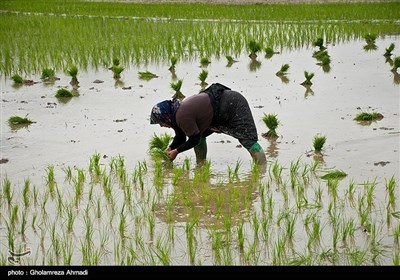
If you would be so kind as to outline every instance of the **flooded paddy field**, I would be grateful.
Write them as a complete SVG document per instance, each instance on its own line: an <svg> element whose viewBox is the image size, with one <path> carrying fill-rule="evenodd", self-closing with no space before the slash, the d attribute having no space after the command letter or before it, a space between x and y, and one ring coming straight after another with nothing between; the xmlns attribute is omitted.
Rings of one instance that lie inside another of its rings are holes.
<svg viewBox="0 0 400 280"><path fill-rule="evenodd" d="M169 69L169 62L165 60L126 65L120 79L115 79L111 70L106 67L78 68L79 86L74 97L68 99L56 98L55 94L60 88L71 89L71 77L62 71L56 71L57 80L51 83L42 80L40 71L24 74L24 78L34 83L16 85L9 75L1 75L1 211L0 222L1 238L0 261L2 265L10 264L9 251L31 253L14 260L16 264L67 265L375 265L400 264L399 162L400 136L400 74L393 70L394 58L399 56L400 34L377 36L374 48L366 48L366 40L359 38L323 42L332 61L323 67L313 55L317 48L311 44L279 48L279 52L267 57L262 50L255 59L251 59L247 50L241 49L234 57L235 63L229 64L224 55L209 55L209 65L201 65L199 56L188 56L178 61L174 74ZM173 97L172 83L182 79L182 93L186 96L197 94L201 89L199 75L202 70L208 71L207 84L221 83L243 94L249 102L258 131L260 143L267 157L267 167L254 166L248 153L234 138L221 134L213 134L207 138L208 146L207 165L196 167L194 151L190 150L179 155L172 165L153 158L149 151L149 142L154 135L173 134L172 130L149 124L149 116L152 106L158 102ZM265 114L275 114L279 120L276 140L262 136L269 130L262 119ZM360 122L353 120L360 112L379 113L384 117L376 121ZM326 136L326 142L320 155L314 152L313 138L317 135ZM10 125L8 119L16 115L29 118L34 122L27 125ZM338 169L347 176L325 179L320 177ZM314 74L311 86L304 87L305 71ZM276 73L284 63L290 65L286 75L278 77ZM139 72L148 71L158 75L151 79L140 79ZM396 46L391 57L382 55L392 42Z"/></svg>

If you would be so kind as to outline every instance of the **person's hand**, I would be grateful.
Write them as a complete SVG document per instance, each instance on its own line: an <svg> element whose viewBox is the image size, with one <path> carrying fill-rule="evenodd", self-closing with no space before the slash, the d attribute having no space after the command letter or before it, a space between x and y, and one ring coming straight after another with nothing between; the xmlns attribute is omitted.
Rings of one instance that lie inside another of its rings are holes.
<svg viewBox="0 0 400 280"><path fill-rule="evenodd" d="M170 146L169 148L168 146L165 150L165 152L169 153L171 150Z"/></svg>
<svg viewBox="0 0 400 280"><path fill-rule="evenodd" d="M169 158L171 161L175 161L174 160L176 157L178 153L177 149L172 150L170 149L171 150L167 151Z"/></svg>

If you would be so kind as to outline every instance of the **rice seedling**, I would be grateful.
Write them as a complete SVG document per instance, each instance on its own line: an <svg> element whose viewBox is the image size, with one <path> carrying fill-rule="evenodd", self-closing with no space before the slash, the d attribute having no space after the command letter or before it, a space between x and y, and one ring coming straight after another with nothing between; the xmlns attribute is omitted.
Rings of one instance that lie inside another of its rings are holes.
<svg viewBox="0 0 400 280"><path fill-rule="evenodd" d="M313 84L312 81L311 81L314 76L314 73L306 71L304 71L304 75L305 79L301 84L301 85L306 86L311 86Z"/></svg>
<svg viewBox="0 0 400 280"><path fill-rule="evenodd" d="M271 47L269 46L264 49L265 53L265 57L266 59L270 59L274 54L278 54L280 53L276 51Z"/></svg>
<svg viewBox="0 0 400 280"><path fill-rule="evenodd" d="M284 264L286 259L287 259L286 250L286 241L285 236L279 236L274 244L274 247L272 253L272 265L280 265Z"/></svg>
<svg viewBox="0 0 400 280"><path fill-rule="evenodd" d="M375 121L379 121L379 120L383 119L384 116L381 114L377 112L360 112L355 116L354 120L363 123L369 123Z"/></svg>
<svg viewBox="0 0 400 280"><path fill-rule="evenodd" d="M200 60L200 65L203 67L207 67L211 62L209 58L207 57L202 57Z"/></svg>
<svg viewBox="0 0 400 280"><path fill-rule="evenodd" d="M395 202L396 194L395 196L396 181L393 175L388 181L386 178L386 183L385 183L387 194L387 204L388 208L390 206L395 207Z"/></svg>
<svg viewBox="0 0 400 280"><path fill-rule="evenodd" d="M201 83L200 84L203 90L208 84L206 81L206 80L208 76L208 71L204 69L202 69L202 71L200 73L198 77Z"/></svg>
<svg viewBox="0 0 400 280"><path fill-rule="evenodd" d="M323 228L319 219L314 219L312 223L312 229L310 234L309 235L309 239L307 245L308 249L312 249L312 246L321 244L320 243L321 236L323 229Z"/></svg>
<svg viewBox="0 0 400 280"><path fill-rule="evenodd" d="M46 68L42 70L42 73L40 79L44 81L44 82L51 83L55 82L56 80L60 80L60 78L56 77L55 74L55 70L51 68Z"/></svg>
<svg viewBox="0 0 400 280"><path fill-rule="evenodd" d="M21 84L25 81L24 80L19 74L14 74L11 78L14 82L16 84Z"/></svg>
<svg viewBox="0 0 400 280"><path fill-rule="evenodd" d="M193 220L195 221L187 222L185 228L186 237L189 253L189 260L191 264L194 264L195 262L197 247L197 241L194 234L194 230L196 223L197 225L197 220Z"/></svg>
<svg viewBox="0 0 400 280"><path fill-rule="evenodd" d="M237 228L237 239L238 245L240 252L243 252L244 250L245 235L244 230L244 223L242 220L238 227Z"/></svg>
<svg viewBox="0 0 400 280"><path fill-rule="evenodd" d="M282 183L282 177L281 175L283 170L283 166L282 166L277 162L279 161L275 161L273 165L270 168L269 172L271 173L271 169L272 171L272 176L275 180L278 186L279 185Z"/></svg>
<svg viewBox="0 0 400 280"><path fill-rule="evenodd" d="M275 73L276 76L282 76L286 75L289 68L290 68L289 64L283 64L280 69L280 70Z"/></svg>
<svg viewBox="0 0 400 280"><path fill-rule="evenodd" d="M28 208L30 204L30 194L31 196L30 186L31 182L29 178L24 180L23 194L23 201L25 208Z"/></svg>
<svg viewBox="0 0 400 280"><path fill-rule="evenodd" d="M120 218L118 228L119 233L121 241L122 240L123 240L127 237L126 232L126 214L124 212L124 205L121 210L120 214Z"/></svg>
<svg viewBox="0 0 400 280"><path fill-rule="evenodd" d="M10 117L9 117L8 121L9 125L13 126L18 125L28 125L34 123L36 123L35 122L28 118L26 114L26 117L23 117L15 115Z"/></svg>
<svg viewBox="0 0 400 280"><path fill-rule="evenodd" d="M224 56L226 57L227 61L227 65L225 66L230 67L234 64L234 63L239 62L231 56L229 55Z"/></svg>
<svg viewBox="0 0 400 280"><path fill-rule="evenodd" d="M377 36L378 35L371 33L367 33L369 34L365 34L363 37L367 45L371 45L375 44Z"/></svg>
<svg viewBox="0 0 400 280"><path fill-rule="evenodd" d="M182 100L186 97L185 96L181 91L181 89L183 81L184 80L180 79L178 81L174 83L170 83L170 86L174 91L173 99L177 99Z"/></svg>
<svg viewBox="0 0 400 280"><path fill-rule="evenodd" d="M55 178L54 167L54 165L48 165L46 168L47 173L46 180L46 184L50 193L50 194L54 194L55 189L57 185Z"/></svg>
<svg viewBox="0 0 400 280"><path fill-rule="evenodd" d="M326 50L320 52L314 56L319 62L318 61L317 65L324 66L329 65L331 63L331 59L330 56Z"/></svg>
<svg viewBox="0 0 400 280"><path fill-rule="evenodd" d="M313 139L313 146L315 153L321 153L322 150L326 142L326 136L322 135L315 135Z"/></svg>
<svg viewBox="0 0 400 280"><path fill-rule="evenodd" d="M116 79L120 79L121 77L121 73L126 69L123 67L118 65L114 65L111 68L112 73L113 71L113 78Z"/></svg>
<svg viewBox="0 0 400 280"><path fill-rule="evenodd" d="M352 203L354 199L355 183L353 180L351 180L348 185L348 187L346 191L346 195L351 203Z"/></svg>
<svg viewBox="0 0 400 280"><path fill-rule="evenodd" d="M262 136L268 139L273 139L278 137L276 130L281 122L278 119L276 114L269 113L271 114L264 114L262 118L262 120L269 130L265 133L262 134Z"/></svg>
<svg viewBox="0 0 400 280"><path fill-rule="evenodd" d="M178 61L178 58L176 56L172 56L170 59L170 66L168 70L172 72L174 72L176 69L176 65Z"/></svg>
<svg viewBox="0 0 400 280"><path fill-rule="evenodd" d="M75 88L79 87L79 82L77 77L78 73L78 69L76 65L71 65L67 70L67 74L72 77L71 78L70 84Z"/></svg>
<svg viewBox="0 0 400 280"><path fill-rule="evenodd" d="M366 195L367 207L370 208L374 206L374 193L377 183L375 180L372 182L366 181L364 187L365 185L366 191Z"/></svg>
<svg viewBox="0 0 400 280"><path fill-rule="evenodd" d="M400 224L397 224L397 226L393 227L392 232L393 230L393 239L395 244L398 245L400 244Z"/></svg>
<svg viewBox="0 0 400 280"><path fill-rule="evenodd" d="M74 94L70 90L63 88L59 88L61 89L58 89L55 95L56 98L70 98L74 97Z"/></svg>
<svg viewBox="0 0 400 280"><path fill-rule="evenodd" d="M37 83L32 80L28 80L23 78L23 77L18 74L14 74L11 78L14 82L14 86L18 87L22 85L32 85L36 83Z"/></svg>
<svg viewBox="0 0 400 280"><path fill-rule="evenodd" d="M393 44L392 42L387 49L386 47L385 50L384 56L389 57L392 55L392 51L394 50L395 46L394 42Z"/></svg>
<svg viewBox="0 0 400 280"><path fill-rule="evenodd" d="M321 176L321 179L326 180L342 179L343 178L347 176L347 175L348 174L341 170L336 170L328 172L325 175ZM353 185L354 187L354 184Z"/></svg>
<svg viewBox="0 0 400 280"><path fill-rule="evenodd" d="M255 41L256 40L250 40L247 45L248 48L250 52L249 56L251 59L255 59L257 58L257 54L261 49L261 45L260 43Z"/></svg>
<svg viewBox="0 0 400 280"><path fill-rule="evenodd" d="M138 74L140 79L146 80L150 80L154 78L158 78L158 75L155 74L149 71L139 71Z"/></svg>
<svg viewBox="0 0 400 280"><path fill-rule="evenodd" d="M19 220L18 215L18 207L19 209L18 205L14 205L11 210L9 214L10 214L9 220L12 228L14 229L16 228L16 224Z"/></svg>
<svg viewBox="0 0 400 280"><path fill-rule="evenodd" d="M319 37L315 40L317 41L314 41L312 45L315 47L318 47L319 49L319 51L323 51L327 49L326 48L324 45L324 39L321 37Z"/></svg>
<svg viewBox="0 0 400 280"><path fill-rule="evenodd" d="M397 69L400 68L400 56L396 56L395 58L394 56L393 62L393 66L391 70L392 72L396 72L397 74Z"/></svg>
<svg viewBox="0 0 400 280"><path fill-rule="evenodd" d="M151 155L154 159L158 159L169 160L169 157L165 150L166 150L169 144L172 139L172 136L166 133L160 135L154 134L151 138L149 142L149 151Z"/></svg>

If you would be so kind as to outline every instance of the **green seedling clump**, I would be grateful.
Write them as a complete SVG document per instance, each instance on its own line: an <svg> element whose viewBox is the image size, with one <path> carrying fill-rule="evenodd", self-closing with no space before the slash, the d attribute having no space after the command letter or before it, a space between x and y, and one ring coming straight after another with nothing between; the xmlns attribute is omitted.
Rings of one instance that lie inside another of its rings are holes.
<svg viewBox="0 0 400 280"><path fill-rule="evenodd" d="M201 82L202 86L203 85L208 83L205 82L208 76L208 71L204 69L203 68L198 77Z"/></svg>
<svg viewBox="0 0 400 280"><path fill-rule="evenodd" d="M46 81L47 80L54 80L55 78L55 71L54 69L46 68L42 71L41 79Z"/></svg>
<svg viewBox="0 0 400 280"><path fill-rule="evenodd" d="M311 86L313 84L312 81L311 81L314 76L314 73L309 72L311 73L307 72L309 71L304 71L305 81L302 82L301 85L306 86Z"/></svg>
<svg viewBox="0 0 400 280"><path fill-rule="evenodd" d="M322 37L319 37L314 43L313 41L313 46L315 47L319 47L319 50L322 51L326 49L327 48L323 45L324 41Z"/></svg>
<svg viewBox="0 0 400 280"><path fill-rule="evenodd" d="M141 79L148 80L159 77L155 74L149 71L145 71L143 72L139 72L138 75L139 73L139 78Z"/></svg>
<svg viewBox="0 0 400 280"><path fill-rule="evenodd" d="M178 59L176 56L172 56L174 57L171 57L170 62L171 62L171 66L169 68L170 71L175 71L176 67L176 66Z"/></svg>
<svg viewBox="0 0 400 280"><path fill-rule="evenodd" d="M35 123L32 120L26 117L22 117L15 115L16 116L11 116L8 120L9 124L12 125L28 124Z"/></svg>
<svg viewBox="0 0 400 280"><path fill-rule="evenodd" d="M324 145L326 141L326 136L316 135L315 137L314 135L313 141L313 145L315 152L321 152Z"/></svg>
<svg viewBox="0 0 400 280"><path fill-rule="evenodd" d="M285 75L290 67L289 64L283 64L278 72L276 72L276 76L281 76Z"/></svg>
<svg viewBox="0 0 400 280"><path fill-rule="evenodd" d="M379 113L375 112L370 113L368 112L362 112L358 114L357 114L354 120L361 122L366 121L374 121L381 120L383 117L383 115Z"/></svg>
<svg viewBox="0 0 400 280"><path fill-rule="evenodd" d="M78 73L78 69L77 66L73 65L67 70L67 74L72 77L71 78L70 84L75 87L77 87L79 84L79 82L77 78Z"/></svg>
<svg viewBox="0 0 400 280"><path fill-rule="evenodd" d="M212 62L206 57L202 57L204 58L201 58L200 63L202 66L206 66Z"/></svg>
<svg viewBox="0 0 400 280"><path fill-rule="evenodd" d="M24 80L20 75L16 74L11 77L11 78L14 82L14 83L18 84L22 84Z"/></svg>
<svg viewBox="0 0 400 280"><path fill-rule="evenodd" d="M257 51L258 53L261 49L261 45L257 42L254 40L250 40L248 44L248 48L250 51L249 57L253 59L255 59L257 56Z"/></svg>
<svg viewBox="0 0 400 280"><path fill-rule="evenodd" d="M394 43L391 43L388 48L385 49L384 57L385 56L391 56L392 54L393 49L394 51L395 45Z"/></svg>
<svg viewBox="0 0 400 280"><path fill-rule="evenodd" d="M180 79L175 83L172 82L170 85L171 87L175 92L173 96L173 99L177 99L182 100L186 97L185 96L181 91L181 87L182 87L183 80Z"/></svg>
<svg viewBox="0 0 400 280"><path fill-rule="evenodd" d="M232 57L233 56L227 55L226 54L227 64L229 66L233 65L233 63L239 62Z"/></svg>
<svg viewBox="0 0 400 280"><path fill-rule="evenodd" d="M394 72L397 72L397 69L400 68L400 56L398 56L394 58L393 61L393 66L391 70Z"/></svg>
<svg viewBox="0 0 400 280"><path fill-rule="evenodd" d="M271 47L266 47L264 51L265 51L265 58L269 59L270 58L275 54L277 54L280 52L274 51L275 50Z"/></svg>
<svg viewBox="0 0 400 280"><path fill-rule="evenodd" d="M268 128L269 130L267 133L263 134L264 137L269 138L274 138L278 137L278 135L276 131L277 128L280 123L278 119L276 114L264 114L262 120Z"/></svg>
<svg viewBox="0 0 400 280"><path fill-rule="evenodd" d="M340 179L346 177L347 175L344 171L340 170L335 170L333 171L328 173L322 176L321 175L321 179L325 180Z"/></svg>
<svg viewBox="0 0 400 280"><path fill-rule="evenodd" d="M58 89L55 95L55 97L59 98L72 97L74 96L72 92L64 88L60 88L62 89Z"/></svg>
<svg viewBox="0 0 400 280"><path fill-rule="evenodd" d="M172 136L166 133L165 133L161 135L154 134L151 138L149 142L149 147L150 155L154 158L167 160L169 159L168 154L164 151L167 149L168 145L172 139Z"/></svg>

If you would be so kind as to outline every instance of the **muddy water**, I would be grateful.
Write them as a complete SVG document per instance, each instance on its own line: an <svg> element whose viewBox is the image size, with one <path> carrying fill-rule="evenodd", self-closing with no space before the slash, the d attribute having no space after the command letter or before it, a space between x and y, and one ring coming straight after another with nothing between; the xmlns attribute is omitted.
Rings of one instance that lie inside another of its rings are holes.
<svg viewBox="0 0 400 280"><path fill-rule="evenodd" d="M249 101L259 133L260 143L266 152L269 163L277 161L285 165L299 158L312 162L312 139L317 133L328 137L322 153L325 167L341 169L358 181L370 178L377 178L381 181L392 176L399 177L399 86L396 75L390 71L391 67L383 55L385 49L391 42L399 42L399 37L387 37L377 40L378 50L364 51L364 41L359 41L327 46L332 59L330 72L325 72L312 56L313 48L282 52L267 60L261 53L258 57L259 67L252 70L247 53L237 58L238 62L227 68L225 58L218 60L214 58L208 68L207 83L220 82L244 94ZM9 162L1 164L1 177L7 176L15 183L20 183L26 178L41 180L44 168L50 164L57 166L87 166L90 156L97 152L105 158L120 155L125 156L128 166L134 166L137 161L148 160L148 142L154 133L173 133L169 129L151 125L148 118L151 107L159 101L170 98L173 94L170 84L173 80L167 65L149 65L142 68L127 68L122 75L122 84L116 84L111 71L104 69L78 73L80 95L63 104L53 96L59 87L69 87L70 78L62 73L56 73L60 80L51 85L40 82L40 74L25 77L41 83L15 88L10 77L1 77L1 121L2 159ZM250 167L250 157L245 149L238 147L239 142L228 136L216 133L208 138L208 158L212 161L214 170L224 172L229 164L233 165L240 159L244 171ZM182 92L187 96L195 94L201 89L198 78L201 69L198 61L178 62L176 76L183 81ZM261 119L264 113L275 113L280 121L278 129L279 138L274 142L260 136L268 130ZM382 120L366 125L360 125L352 119L361 111L378 112L385 116ZM27 127L13 130L6 122L11 115L27 116L35 122ZM274 75L285 62L291 65L285 82ZM309 90L299 84L304 81L304 71L313 72L312 86ZM139 79L138 72L148 70L160 76L148 81ZM186 156L194 160L194 151L188 151L178 156L176 163L181 164ZM104 83L93 83L99 79Z"/></svg>

